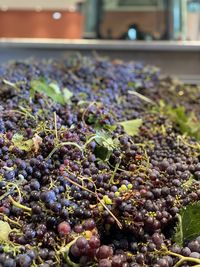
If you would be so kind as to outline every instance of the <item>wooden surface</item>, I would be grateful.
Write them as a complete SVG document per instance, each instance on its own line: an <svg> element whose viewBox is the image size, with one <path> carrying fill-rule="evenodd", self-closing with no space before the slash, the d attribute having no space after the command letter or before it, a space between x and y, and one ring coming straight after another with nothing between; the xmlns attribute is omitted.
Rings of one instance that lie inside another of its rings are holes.
<svg viewBox="0 0 200 267"><path fill-rule="evenodd" d="M141 30L147 33L149 33L157 37L161 36L164 34L166 27L165 11L159 11L152 11L148 12L142 11L133 11L127 12L123 11L115 12L109 11L104 14L101 26L101 33L103 37L107 37L109 28L112 32L112 38L119 38L123 33L127 31L129 25L133 24L137 24Z"/></svg>
<svg viewBox="0 0 200 267"><path fill-rule="evenodd" d="M77 38L81 38L83 33L83 17L80 13L76 12L71 12L60 10L61 18L57 20L53 19L52 15L55 11L45 10L39 12L35 11L11 10L4 12L0 10L0 37L10 37L45 38Z"/></svg>

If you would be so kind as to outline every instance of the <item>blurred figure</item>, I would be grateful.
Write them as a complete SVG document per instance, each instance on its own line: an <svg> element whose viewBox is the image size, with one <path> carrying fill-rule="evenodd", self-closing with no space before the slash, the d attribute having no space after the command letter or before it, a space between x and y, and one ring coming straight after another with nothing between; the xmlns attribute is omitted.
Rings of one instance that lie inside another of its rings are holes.
<svg viewBox="0 0 200 267"><path fill-rule="evenodd" d="M129 40L144 40L145 38L145 36L144 32L142 32L137 24L133 24L129 25L129 26L127 30L120 38L120 39Z"/></svg>
<svg viewBox="0 0 200 267"><path fill-rule="evenodd" d="M107 35L106 39L113 39L112 34L112 29L110 28L109 27L107 31Z"/></svg>

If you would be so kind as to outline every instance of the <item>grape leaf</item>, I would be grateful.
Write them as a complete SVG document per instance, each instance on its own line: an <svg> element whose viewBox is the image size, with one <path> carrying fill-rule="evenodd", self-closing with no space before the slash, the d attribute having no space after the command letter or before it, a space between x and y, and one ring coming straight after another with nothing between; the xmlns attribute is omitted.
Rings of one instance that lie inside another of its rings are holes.
<svg viewBox="0 0 200 267"><path fill-rule="evenodd" d="M142 124L143 120L142 122L142 119L136 119L132 120L129 120L121 122L118 123L123 126L126 133L132 136L137 135L139 130L139 128Z"/></svg>
<svg viewBox="0 0 200 267"><path fill-rule="evenodd" d="M65 102L66 103L68 103L71 98L73 95L73 94L69 89L65 88L63 90L63 94Z"/></svg>
<svg viewBox="0 0 200 267"><path fill-rule="evenodd" d="M97 145L95 148L94 153L96 157L104 161L110 158L110 157L112 153L112 151L107 149L107 148L103 146Z"/></svg>
<svg viewBox="0 0 200 267"><path fill-rule="evenodd" d="M73 95L74 94L67 89L68 88L64 88L62 92L60 88L58 85L59 84L53 83L47 84L45 81L41 80L32 80L31 83L31 87L30 96L33 97L35 91L42 93L46 95L52 99L55 102L62 104L62 105L67 104Z"/></svg>
<svg viewBox="0 0 200 267"><path fill-rule="evenodd" d="M181 246L183 245L185 241L189 241L195 238L200 235L200 201L187 205L186 207L181 208L178 218L179 219L176 227L175 232L174 238L175 242Z"/></svg>
<svg viewBox="0 0 200 267"><path fill-rule="evenodd" d="M27 151L31 151L34 145L34 143L32 139L26 140L25 141L23 135L17 133L13 135L12 140L12 141L14 145L15 146L22 150Z"/></svg>
<svg viewBox="0 0 200 267"><path fill-rule="evenodd" d="M140 80L136 80L134 81L128 82L128 87L131 87L135 89L142 87L142 82Z"/></svg>
<svg viewBox="0 0 200 267"><path fill-rule="evenodd" d="M0 221L0 241L9 241L9 235L11 231L10 225L8 224L9 223L1 220Z"/></svg>
<svg viewBox="0 0 200 267"><path fill-rule="evenodd" d="M97 146L95 149L95 155L100 158L100 159L105 160L109 159L114 149L118 147L119 143L118 139L113 139L111 135L108 133L104 131L97 131L94 141L95 140L97 144Z"/></svg>
<svg viewBox="0 0 200 267"><path fill-rule="evenodd" d="M98 144L103 146L107 148L109 150L113 150L113 149L118 147L119 143L120 142L116 139L113 139L111 135L108 133L104 131L97 131L96 135L95 140Z"/></svg>
<svg viewBox="0 0 200 267"><path fill-rule="evenodd" d="M197 118L193 112L191 112L187 114L184 106L179 106L175 108L174 108L169 105L162 104L162 107L160 104L160 107L163 111L178 128L182 134L187 134L188 136L196 138L196 140L200 140L200 122Z"/></svg>

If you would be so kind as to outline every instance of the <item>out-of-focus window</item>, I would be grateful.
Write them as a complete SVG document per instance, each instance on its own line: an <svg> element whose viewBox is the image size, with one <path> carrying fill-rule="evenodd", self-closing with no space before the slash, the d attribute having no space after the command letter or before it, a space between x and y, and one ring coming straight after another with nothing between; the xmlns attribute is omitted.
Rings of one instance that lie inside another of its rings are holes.
<svg viewBox="0 0 200 267"><path fill-rule="evenodd" d="M187 16L187 39L190 40L200 40L200 1L198 0L188 1L187 9L188 11Z"/></svg>
<svg viewBox="0 0 200 267"><path fill-rule="evenodd" d="M200 15L200 0L128 0L86 0L84 5L85 7L85 38L113 39L132 40L166 40L170 39L179 40L198 40L200 33L199 17Z"/></svg>

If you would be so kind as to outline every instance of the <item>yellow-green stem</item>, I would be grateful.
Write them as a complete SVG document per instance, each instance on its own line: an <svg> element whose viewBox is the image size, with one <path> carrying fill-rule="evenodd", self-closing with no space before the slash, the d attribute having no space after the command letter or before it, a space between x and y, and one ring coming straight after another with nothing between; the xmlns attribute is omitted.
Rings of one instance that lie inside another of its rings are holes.
<svg viewBox="0 0 200 267"><path fill-rule="evenodd" d="M31 211L32 213L32 209L28 207L23 205L16 201L9 195L8 197L14 206L15 206L26 211L30 213Z"/></svg>

